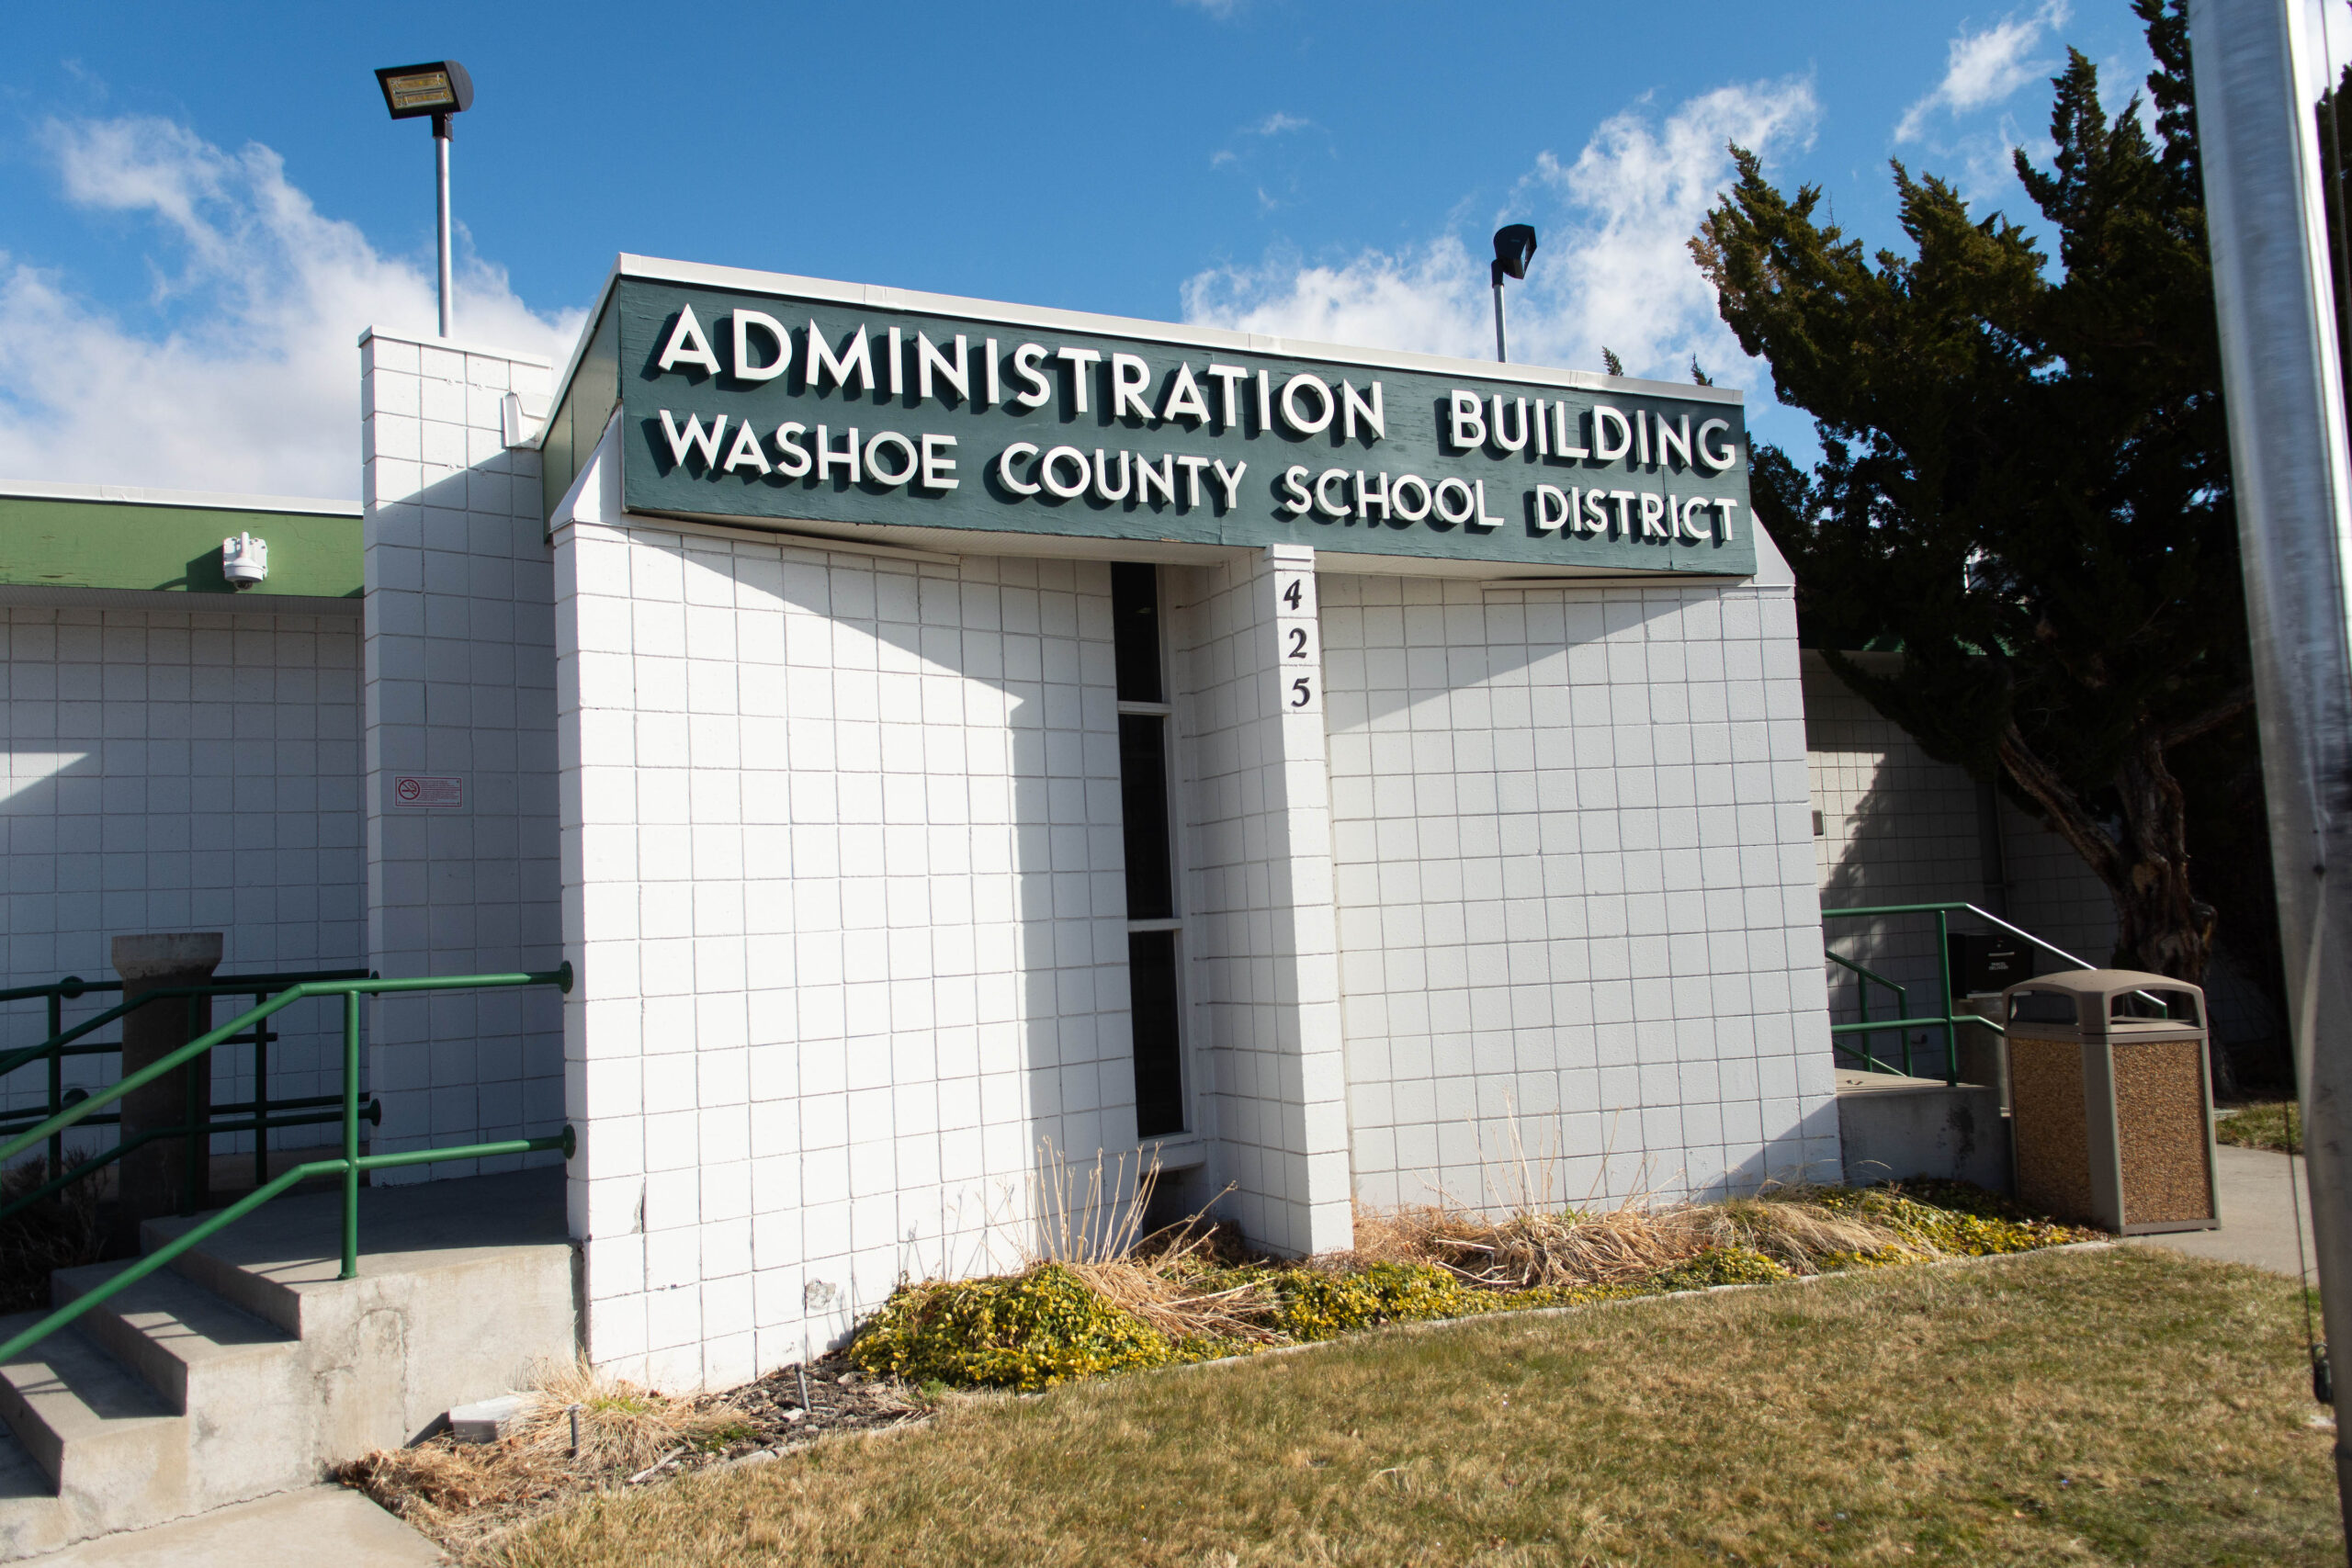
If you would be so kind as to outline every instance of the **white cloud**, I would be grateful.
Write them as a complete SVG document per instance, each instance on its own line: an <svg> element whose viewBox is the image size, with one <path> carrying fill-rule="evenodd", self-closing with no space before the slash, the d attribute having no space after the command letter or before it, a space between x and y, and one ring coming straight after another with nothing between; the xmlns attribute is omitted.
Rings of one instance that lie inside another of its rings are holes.
<svg viewBox="0 0 2352 1568"><path fill-rule="evenodd" d="M1312 127L1315 123L1311 119L1280 111L1275 111L1253 127L1248 128L1250 134L1268 137Z"/></svg>
<svg viewBox="0 0 2352 1568"><path fill-rule="evenodd" d="M1447 233L1413 254L1398 256L1371 250L1339 265L1307 265L1294 254L1277 252L1255 268L1222 268L1200 273L1182 285L1183 312L1187 321L1317 342L1404 348L1434 353L1476 355L1487 320L1484 273L1457 237Z"/></svg>
<svg viewBox="0 0 2352 1568"><path fill-rule="evenodd" d="M1242 7L1245 0L1177 0L1180 5L1189 5L1204 12L1216 20L1222 21L1231 19Z"/></svg>
<svg viewBox="0 0 2352 1568"><path fill-rule="evenodd" d="M1659 121L1639 106L1603 123L1571 164L1542 153L1520 186L1512 216L1536 221L1541 245L1526 282L1510 287L1512 358L1598 369L1603 345L1617 352L1632 374L1679 379L1694 354L1727 384L1737 383L1741 352L1716 316L1713 293L1685 247L1731 176L1730 141L1768 154L1808 142L1820 108L1809 82L1786 81L1725 86L1687 101ZM1485 232L1475 235L1476 251L1457 233L1446 232L1400 253L1369 251L1338 263L1313 265L1279 252L1254 266L1215 268L1190 278L1182 293L1186 320L1302 339L1486 357L1494 344Z"/></svg>
<svg viewBox="0 0 2352 1568"><path fill-rule="evenodd" d="M1962 114L2003 101L2028 82L2047 73L2055 62L2031 57L2045 35L2064 23L2070 14L2064 0L2048 0L2035 12L2013 14L1981 32L1963 29L1949 45L1947 72L1937 86L1908 107L1895 129L1895 141L1902 142L1918 140L1935 113Z"/></svg>
<svg viewBox="0 0 2352 1568"><path fill-rule="evenodd" d="M0 478L348 498L358 494L358 337L368 325L433 332L436 321L434 282L424 266L381 254L353 224L323 217L286 177L280 156L257 143L230 153L165 119L129 117L49 125L42 141L70 203L86 210L147 218L159 236L153 327L129 321L76 293L70 280L0 252ZM544 317L515 298L502 270L473 261L458 276L458 337L562 358L579 331L580 311Z"/></svg>

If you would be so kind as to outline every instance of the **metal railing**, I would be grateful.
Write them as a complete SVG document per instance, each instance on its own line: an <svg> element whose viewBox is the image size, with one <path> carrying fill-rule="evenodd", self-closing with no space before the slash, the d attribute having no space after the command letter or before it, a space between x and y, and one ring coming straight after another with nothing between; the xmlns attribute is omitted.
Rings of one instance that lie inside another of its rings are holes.
<svg viewBox="0 0 2352 1568"><path fill-rule="evenodd" d="M0 1111L0 1137L18 1132L28 1122L55 1116L87 1092L63 1084L66 1057L115 1054L122 1048L120 1041L94 1041L85 1037L156 999L188 998L192 1023L203 998L219 996L251 996L258 1008L273 991L296 983L368 978L372 972L358 968L221 976L202 986L147 990L67 1030L63 1022L63 1002L85 996L123 992L122 981L86 981L75 975L41 985L0 990L0 1003L40 998L47 1002L48 1038L40 1044L0 1055L0 1079L35 1062L46 1062L47 1109ZM196 1134L254 1132L255 1186L267 1180L267 1130L334 1120L324 1115L272 1120L273 1111L312 1111L340 1103L336 1096L299 1097L273 1101L269 1093L269 1046L282 1037L264 1020L248 1033L231 1037L220 1043L254 1046L254 1100L210 1106L212 1115L251 1113L252 1122L206 1122ZM53 1177L64 1171L63 1134L51 1137L47 1159ZM63 1182L0 1207L2 1221ZM192 1167L191 1194L202 1194L208 1171ZM116 1124L119 1116L86 1117L88 1126ZM118 1159L143 1138L119 1147L100 1164ZM181 1135L183 1130L164 1130L153 1136Z"/></svg>
<svg viewBox="0 0 2352 1568"><path fill-rule="evenodd" d="M249 1010L0 1143L0 1168L34 1145L93 1119L103 1108L173 1072L202 1065L210 1052L298 1001L319 996L343 998L343 1087L338 1119L344 1129L340 1156L305 1162L266 1180L235 1202L203 1218L96 1287L0 1344L0 1364L15 1359L28 1347L302 1181L331 1174L342 1178L340 1280L357 1276L358 1190L363 1173L413 1165L507 1156L559 1149L569 1158L576 1147L574 1130L567 1124L559 1134L362 1156L359 1152L360 999L363 996L548 986L568 994L573 980L568 961L556 971L386 979L371 976L299 981ZM118 1015L175 992L147 991L109 1012ZM103 1017L78 1027L85 1032L102 1021ZM71 1031L54 1031L51 1044Z"/></svg>
<svg viewBox="0 0 2352 1568"><path fill-rule="evenodd" d="M1894 1019L1875 1021L1869 1018L1866 986L1860 1020L1830 1025L1834 1048L1842 1048L1858 1056L1865 1070L1915 1075L1910 1029L1940 1028L1944 1037L1944 1080L1949 1087L1959 1083L1957 1029L1962 1024L1981 1026L2005 1035L2006 1030L1998 1019L1954 1010L1949 939L1951 915L1970 915L2076 967L2092 970L2098 966L2043 940L2002 919L1964 901L1822 909L1823 919L1881 918L1930 914L1935 916L1939 1013L1911 1017L1906 993ZM1897 1032L1902 1042L1902 1066L1898 1069L1874 1056L1870 1037L1888 1032ZM1860 974L1860 966L1826 950L1829 961ZM1843 1045L1838 1036L1860 1035L1861 1045ZM1893 987L1882 976L1869 976Z"/></svg>
<svg viewBox="0 0 2352 1568"><path fill-rule="evenodd" d="M1825 955L1828 961L1858 976L1857 994L1859 1017L1865 1023L1871 1019L1869 985L1874 982L1894 992L1895 1015L1899 1018L1907 1015L1907 988L1867 967L1826 950L1825 943ZM1906 1035L1905 1067L1898 1069L1873 1057L1866 1037L1863 1045L1856 1048L1866 1070L1890 1072L1903 1071L1907 1077L1909 1058Z"/></svg>

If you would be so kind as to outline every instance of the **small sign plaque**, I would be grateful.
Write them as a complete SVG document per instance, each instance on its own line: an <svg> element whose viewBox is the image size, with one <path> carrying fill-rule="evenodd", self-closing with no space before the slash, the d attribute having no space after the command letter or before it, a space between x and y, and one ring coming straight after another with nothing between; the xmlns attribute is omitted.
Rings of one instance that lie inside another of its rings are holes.
<svg viewBox="0 0 2352 1568"><path fill-rule="evenodd" d="M443 776L397 775L393 781L391 795L394 804L401 807L422 809L461 809L464 803L464 781L462 777Z"/></svg>

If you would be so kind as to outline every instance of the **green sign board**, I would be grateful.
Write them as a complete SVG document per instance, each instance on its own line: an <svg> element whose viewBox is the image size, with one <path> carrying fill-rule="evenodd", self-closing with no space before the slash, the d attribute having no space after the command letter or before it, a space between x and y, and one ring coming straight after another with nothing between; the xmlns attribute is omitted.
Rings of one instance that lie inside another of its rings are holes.
<svg viewBox="0 0 2352 1568"><path fill-rule="evenodd" d="M739 273L714 281L637 275L624 265L606 307L617 357L625 504L633 512L716 518L912 526L1234 546L1299 543L1323 549L1544 567L1751 575L1757 559L1748 515L1747 435L1737 393L1519 367L1317 346L1301 353L1281 340Z"/></svg>

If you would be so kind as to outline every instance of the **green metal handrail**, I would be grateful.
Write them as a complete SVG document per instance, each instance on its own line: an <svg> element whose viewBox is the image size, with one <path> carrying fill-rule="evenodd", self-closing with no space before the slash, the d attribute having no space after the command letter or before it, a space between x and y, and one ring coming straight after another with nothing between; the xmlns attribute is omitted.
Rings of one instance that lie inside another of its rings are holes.
<svg viewBox="0 0 2352 1568"><path fill-rule="evenodd" d="M64 1108L63 1059L66 1055L98 1055L120 1050L119 1042L72 1043L158 998L232 995L253 995L257 1005L278 987L308 981L356 979L369 976L371 970L356 969L278 972L219 976L202 986L148 990L67 1031L62 1021L62 1001L92 993L122 993L123 981L88 981L73 975L41 985L0 990L0 1002L41 998L46 1000L49 1038L40 1044L0 1055L0 1077L35 1061L46 1060L48 1067L48 1111L52 1116ZM270 1107L268 1093L268 1045L278 1036L261 1022L249 1035L224 1042L254 1045L255 1112L266 1119ZM266 1180L267 1140L255 1137L255 1182ZM61 1134L50 1139L49 1162L53 1172L64 1164Z"/></svg>
<svg viewBox="0 0 2352 1568"><path fill-rule="evenodd" d="M90 1309L155 1271L235 1221L301 1182L318 1176L342 1173L354 1193L360 1172L447 1160L501 1157L560 1148L568 1160L577 1149L574 1131L568 1124L560 1134L543 1137L361 1156L347 1152L344 1157L308 1162L291 1168L227 1207L205 1218L171 1241L148 1253L120 1273L0 1344L0 1365L11 1362L30 1347ZM345 1218L345 1271L338 1277L348 1279L356 1276L356 1196L350 1201Z"/></svg>
<svg viewBox="0 0 2352 1568"><path fill-rule="evenodd" d="M259 1138L270 1131L340 1122L340 1111L313 1111L271 1117L256 1116L229 1122L211 1119L200 1123L150 1130L119 1141L109 1148L56 1174L47 1181L0 1206L0 1224L115 1162L136 1149L157 1141L178 1137L197 1137L251 1131ZM381 1101L370 1099L359 1114L372 1125L381 1125ZM119 1122L119 1117L93 1117L91 1122Z"/></svg>
<svg viewBox="0 0 2352 1568"><path fill-rule="evenodd" d="M1979 919L2078 968L2092 969L2098 966L2043 940L1997 916L1963 901L1822 909L1822 919L1873 918L1931 914L1936 917L1940 1014L1830 1025L1831 1035L1860 1033L1866 1038L1860 1054L1866 1064L1877 1064L1866 1040L1872 1034L1940 1026L1944 1033L1946 1085L1958 1085L1957 1027L1963 1023L1984 1027L2006 1036L2002 1021L1984 1015L1957 1013L1953 1009L1949 942L1951 915L1962 913ZM1903 1034L1905 1075L1911 1076L1911 1045L1907 1033ZM1826 951L1826 956L1849 967L1855 966ZM1907 1002L1900 1010L1908 1013Z"/></svg>
<svg viewBox="0 0 2352 1568"><path fill-rule="evenodd" d="M568 995L574 980L569 961L551 972L400 978L363 977L299 982L237 1018L187 1043L126 1077L0 1143L0 1166L167 1073L183 1068L298 1000L335 995L343 998L344 1084L342 1100L343 1153L339 1157L306 1162L266 1181L234 1203L198 1221L181 1235L0 1345L0 1364L13 1359L27 1348L254 1209L307 1179L336 1173L343 1179L341 1280L357 1276L357 1219L359 1179L364 1172L403 1166L524 1154L561 1148L568 1159L577 1145L571 1127L548 1136L362 1156L358 1146L360 1001L361 996L550 986ZM141 1006L159 995L141 993Z"/></svg>
<svg viewBox="0 0 2352 1568"><path fill-rule="evenodd" d="M1870 1022L1870 1004L1869 983L1875 982L1895 992L1895 1010L1898 1017L1907 1012L1907 987L1861 964L1827 951L1825 946L1825 955L1828 961L1858 976L1857 998L1859 1017L1862 1022ZM1866 1070L1894 1072L1899 1070L1874 1056L1866 1039L1857 1050ZM1905 1073L1907 1077L1908 1050L1906 1043Z"/></svg>

